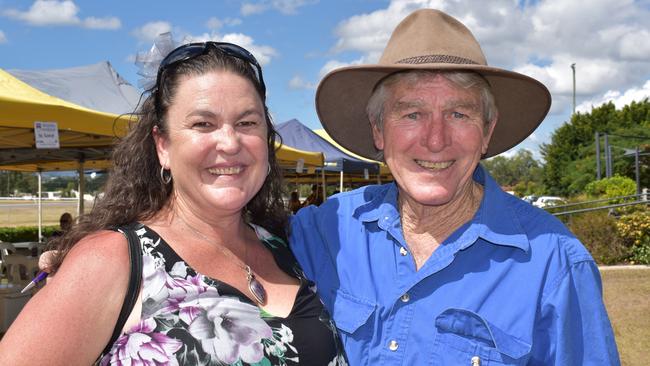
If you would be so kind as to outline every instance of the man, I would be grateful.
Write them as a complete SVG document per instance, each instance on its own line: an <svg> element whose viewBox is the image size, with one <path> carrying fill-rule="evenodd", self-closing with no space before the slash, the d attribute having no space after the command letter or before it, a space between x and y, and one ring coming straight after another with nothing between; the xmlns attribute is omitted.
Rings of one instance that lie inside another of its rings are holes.
<svg viewBox="0 0 650 366"><path fill-rule="evenodd" d="M541 83L524 75L488 66L477 41L464 25L441 11L427 9L414 12L397 26L378 64L347 67L333 71L322 80L317 91L317 109L323 126L340 145L370 159L381 153L397 182L379 186L370 186L333 197L319 207L311 206L300 211L292 223L292 247L308 278L313 279L340 332L351 365L619 365L613 334L602 300L600 277L596 264L581 243L554 217L502 191L478 161L500 153L522 141L540 124L550 107L550 93Z"/></svg>

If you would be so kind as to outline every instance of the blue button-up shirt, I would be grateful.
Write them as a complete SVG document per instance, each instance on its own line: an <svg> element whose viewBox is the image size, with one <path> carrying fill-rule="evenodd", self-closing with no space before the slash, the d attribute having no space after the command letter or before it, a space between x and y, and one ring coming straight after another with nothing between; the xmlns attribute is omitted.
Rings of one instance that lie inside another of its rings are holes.
<svg viewBox="0 0 650 366"><path fill-rule="evenodd" d="M301 210L291 223L292 248L306 275L317 283L318 292L340 331L350 365L619 365L619 360L613 334L603 302L599 272L591 256L581 243L554 217L502 191L490 176L479 166L474 173L474 180L484 186L484 197L473 219L459 228L440 245L421 268L417 270L402 231L397 204L398 190L395 184L366 187L332 197L319 207L311 206Z"/></svg>

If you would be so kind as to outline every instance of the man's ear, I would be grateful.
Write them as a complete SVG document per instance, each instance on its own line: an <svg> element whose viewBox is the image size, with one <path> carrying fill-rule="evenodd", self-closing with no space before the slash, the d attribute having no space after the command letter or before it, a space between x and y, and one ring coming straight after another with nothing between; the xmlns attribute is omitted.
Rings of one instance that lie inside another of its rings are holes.
<svg viewBox="0 0 650 366"><path fill-rule="evenodd" d="M374 144L377 150L383 150L384 146L384 142L382 130L378 128L376 123L373 121L370 122L371 126Z"/></svg>
<svg viewBox="0 0 650 366"><path fill-rule="evenodd" d="M158 158L161 165L164 169L169 169L168 163L169 161L169 151L168 147L169 143L168 138L159 128L158 126L154 126L152 131L152 135L155 142Z"/></svg>

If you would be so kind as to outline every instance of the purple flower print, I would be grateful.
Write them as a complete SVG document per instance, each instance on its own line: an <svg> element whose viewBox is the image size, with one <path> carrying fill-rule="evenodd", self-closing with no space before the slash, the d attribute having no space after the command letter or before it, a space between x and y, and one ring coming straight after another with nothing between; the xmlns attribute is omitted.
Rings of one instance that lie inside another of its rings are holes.
<svg viewBox="0 0 650 366"><path fill-rule="evenodd" d="M193 337L200 340L203 350L210 355L227 364L231 364L239 360L248 363L256 363L261 361L264 356L264 349L262 339L272 337L272 329L260 316L260 310L255 306L245 303L233 298L215 297L210 299L206 297L201 299L201 307L204 309L199 316L194 319L189 326L189 331Z"/></svg>
<svg viewBox="0 0 650 366"><path fill-rule="evenodd" d="M101 366L110 365L115 365L119 366L126 365L159 366L176 366L179 364L173 354L180 349L182 345L180 341L157 332L153 332L156 326L154 319L145 319L135 327L131 329L130 333L122 335L113 345L110 354L105 356L101 361Z"/></svg>

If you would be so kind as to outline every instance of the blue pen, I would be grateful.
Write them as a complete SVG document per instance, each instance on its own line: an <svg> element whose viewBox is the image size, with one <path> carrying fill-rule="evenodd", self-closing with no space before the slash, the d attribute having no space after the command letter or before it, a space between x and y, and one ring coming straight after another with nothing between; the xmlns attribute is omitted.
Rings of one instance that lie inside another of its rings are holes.
<svg viewBox="0 0 650 366"><path fill-rule="evenodd" d="M38 274L25 288L21 290L21 293L23 293L31 289L39 282L45 279L48 275L48 273L43 271L42 271L38 273Z"/></svg>

